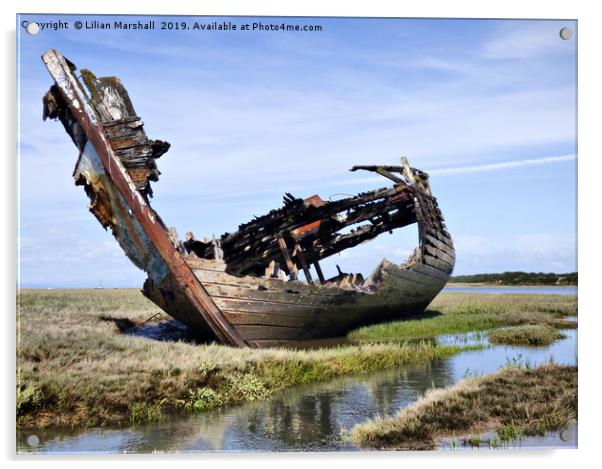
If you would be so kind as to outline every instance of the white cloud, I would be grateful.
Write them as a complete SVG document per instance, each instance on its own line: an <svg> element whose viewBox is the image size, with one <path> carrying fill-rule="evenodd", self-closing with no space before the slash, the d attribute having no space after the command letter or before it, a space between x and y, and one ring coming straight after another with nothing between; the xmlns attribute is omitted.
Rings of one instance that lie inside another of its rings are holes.
<svg viewBox="0 0 602 469"><path fill-rule="evenodd" d="M456 274L464 274L509 271L547 271L560 273L576 271L576 234L529 233L510 236L458 235L453 238L456 249Z"/></svg>
<svg viewBox="0 0 602 469"><path fill-rule="evenodd" d="M518 160L481 165L458 167L434 169L428 172L431 174L440 175L459 174L478 172L487 172L508 169L512 169L527 166L547 164L573 160L577 159L575 154L570 155L554 156L530 159Z"/></svg>
<svg viewBox="0 0 602 469"><path fill-rule="evenodd" d="M429 169L428 166L419 168L431 175L442 176L479 172L490 172L504 170L510 170L523 167L538 165L545 165L575 160L577 155L571 154L569 155L551 156L508 161L495 163L470 166L458 166ZM342 174L339 180L327 180L315 181L311 188L349 186L363 184L374 184L381 183L385 180L380 176L358 177L345 178ZM415 166L412 161L409 162Z"/></svg>
<svg viewBox="0 0 602 469"><path fill-rule="evenodd" d="M514 22L502 28L487 42L482 47L483 58L492 59L501 59L530 58L548 54L569 53L573 51L574 42L561 40L559 33L562 26L573 26L573 22L569 21L564 24L560 22L538 21L524 22Z"/></svg>

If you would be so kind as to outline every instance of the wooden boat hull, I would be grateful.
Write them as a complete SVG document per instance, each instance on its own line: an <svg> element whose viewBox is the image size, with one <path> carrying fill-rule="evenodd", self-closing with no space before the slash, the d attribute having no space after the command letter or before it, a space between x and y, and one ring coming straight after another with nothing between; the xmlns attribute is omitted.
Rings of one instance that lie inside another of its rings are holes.
<svg viewBox="0 0 602 469"><path fill-rule="evenodd" d="M155 161L170 146L164 142L148 140L124 88L117 79L98 79L88 72L82 71L87 91L74 74L75 67L54 49L44 55L43 59L55 83L44 99L44 117L59 118L80 152L74 173L76 184L83 185L91 201L90 210L105 228L109 228L126 254L136 266L149 274L142 292L172 317L194 328L208 337L230 345L262 347L340 336L359 326L397 319L422 311L444 287L454 269L455 255L453 244L435 199L431 194L426 174L409 167L405 159L402 171L406 185L379 167L379 171L389 174L412 205L412 214L418 226L419 245L406 264L396 265L383 259L367 281L351 284L344 275L338 281L319 284L253 275L234 275L229 273L227 263L219 259L203 259L184 249L181 242L175 239L148 202Z"/></svg>
<svg viewBox="0 0 602 469"><path fill-rule="evenodd" d="M441 213L426 193L416 198L422 202L423 217L418 222L420 244L410 264L399 265L383 260L375 270L381 277L374 291L362 291L330 286L312 285L299 281L260 278L250 276L240 277L229 275L223 262L189 257L186 261L225 317L247 344L256 347L289 345L304 341L343 336L353 329L363 326L400 319L422 312L444 287L452 273L455 262L455 253L451 239L444 227ZM144 290L148 297L176 319L197 328L203 328L202 319L194 309L182 307L182 299L174 294L173 301L165 300L165 286L157 286L150 280L146 280Z"/></svg>

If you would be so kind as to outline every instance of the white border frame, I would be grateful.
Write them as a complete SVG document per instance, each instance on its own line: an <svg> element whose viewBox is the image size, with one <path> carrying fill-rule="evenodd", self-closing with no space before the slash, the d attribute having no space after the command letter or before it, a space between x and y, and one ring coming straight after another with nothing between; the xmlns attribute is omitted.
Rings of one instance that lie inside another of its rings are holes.
<svg viewBox="0 0 602 469"><path fill-rule="evenodd" d="M465 0L427 0L394 4L379 0L357 1L254 1L234 0L228 1L154 0L126 3L122 0L87 1L43 0L2 1L2 34L4 57L3 89L4 106L2 132L4 151L2 174L4 178L3 212L7 229L3 230L3 244L2 297L4 301L3 315L5 384L2 388L3 415L2 438L5 459L27 465L37 460L46 465L56 466L89 464L99 467L108 463L122 465L136 461L150 468L163 466L167 459L178 459L178 464L244 466L276 467L285 464L291 469L309 464L332 464L339 462L355 468L373 464L445 466L445 469L489 466L493 468L524 463L549 467L586 466L597 458L600 404L595 401L600 389L599 362L601 341L596 335L601 322L595 295L601 262L597 217L602 213L599 207L601 170L600 133L602 103L600 99L601 76L599 46L602 42L602 23L594 8L595 2L505 0L496 2ZM579 450L491 452L429 453L405 453L371 452L355 453L215 454L82 457L15 457L14 399L15 363L16 208L16 121L15 16L17 12L28 13L186 14L213 15L423 17L472 18L557 18L578 20L579 47L578 104L579 127L578 184L579 273L580 278L579 293L580 321L579 344L581 366L579 384L580 411L579 422Z"/></svg>

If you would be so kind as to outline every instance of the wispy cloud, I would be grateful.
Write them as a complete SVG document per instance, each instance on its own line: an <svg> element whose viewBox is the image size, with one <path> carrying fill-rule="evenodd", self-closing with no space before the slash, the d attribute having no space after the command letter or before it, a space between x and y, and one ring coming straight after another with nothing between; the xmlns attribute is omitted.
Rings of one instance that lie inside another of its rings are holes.
<svg viewBox="0 0 602 469"><path fill-rule="evenodd" d="M482 49L483 57L490 59L504 59L529 58L546 54L554 54L571 53L575 43L562 40L559 35L560 26L572 26L574 22L568 21L563 24L562 22L538 21L540 22L528 22L510 23L504 27L484 45Z"/></svg>
<svg viewBox="0 0 602 469"><path fill-rule="evenodd" d="M442 176L481 172L490 172L502 170L509 170L524 167L557 163L575 160L577 155L571 154L566 155L552 156L537 158L507 161L503 162L468 166L461 166L437 168L428 170L428 167L421 167L430 175ZM332 187L348 185L353 185L365 183L372 183L383 182L383 178L379 176L370 176L370 177L333 180L326 180L314 185L320 187Z"/></svg>
<svg viewBox="0 0 602 469"><path fill-rule="evenodd" d="M488 164L468 166L435 169L428 172L431 174L442 175L471 173L478 172L486 172L517 168L521 167L554 163L573 160L576 159L576 155L572 154L567 155L553 156L540 158L510 161Z"/></svg>

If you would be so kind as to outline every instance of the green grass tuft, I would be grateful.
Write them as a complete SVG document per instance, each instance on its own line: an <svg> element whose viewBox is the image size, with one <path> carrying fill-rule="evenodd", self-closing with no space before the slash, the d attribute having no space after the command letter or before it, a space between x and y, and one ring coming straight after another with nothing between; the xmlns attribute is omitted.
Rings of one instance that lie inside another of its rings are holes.
<svg viewBox="0 0 602 469"><path fill-rule="evenodd" d="M523 434L521 427L514 424L515 423L506 424L501 426L497 431L497 435L502 442L506 442L510 441L519 440L522 438Z"/></svg>
<svg viewBox="0 0 602 469"><path fill-rule="evenodd" d="M130 415L130 422L135 423L151 423L160 421L164 419L164 415L161 409L161 403L151 404L150 405L144 402L135 402L129 405Z"/></svg>
<svg viewBox="0 0 602 469"><path fill-rule="evenodd" d="M496 344L519 345L540 346L549 345L556 341L566 337L554 328L546 325L523 325L521 326L499 328L492 331L489 336L490 342Z"/></svg>
<svg viewBox="0 0 602 469"><path fill-rule="evenodd" d="M445 293L438 296L423 315L415 318L359 328L348 335L350 340L360 342L393 341L433 338L440 335L488 330L499 327L525 325L545 325L555 328L577 328L576 323L568 321L564 317L577 315L577 298L572 296L534 295L517 294L513 295L494 295L463 293Z"/></svg>

